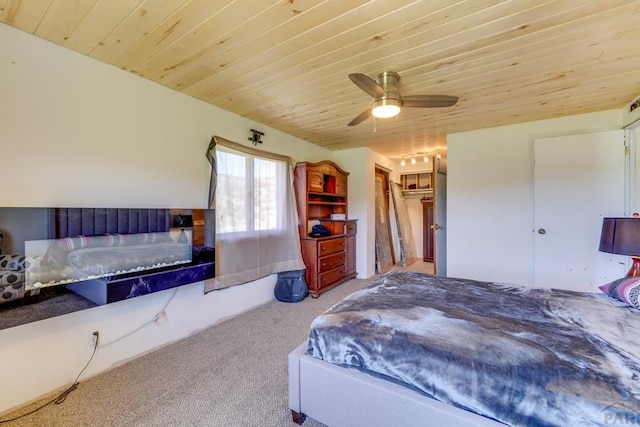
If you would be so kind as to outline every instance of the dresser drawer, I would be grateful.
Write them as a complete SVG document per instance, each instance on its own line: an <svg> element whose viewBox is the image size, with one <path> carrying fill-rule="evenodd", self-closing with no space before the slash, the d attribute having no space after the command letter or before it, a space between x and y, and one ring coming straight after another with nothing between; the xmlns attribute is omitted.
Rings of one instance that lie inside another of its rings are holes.
<svg viewBox="0 0 640 427"><path fill-rule="evenodd" d="M345 249L345 242L344 238L339 238L335 239L323 240L318 242L318 256L321 257L338 252L343 252Z"/></svg>
<svg viewBox="0 0 640 427"><path fill-rule="evenodd" d="M318 268L319 272L322 273L335 268L341 266L345 264L345 256L344 252L340 252L335 254L320 258Z"/></svg>
<svg viewBox="0 0 640 427"><path fill-rule="evenodd" d="M324 287L328 286L341 279L345 277L346 274L344 266L319 274L319 278L318 283L320 289Z"/></svg>

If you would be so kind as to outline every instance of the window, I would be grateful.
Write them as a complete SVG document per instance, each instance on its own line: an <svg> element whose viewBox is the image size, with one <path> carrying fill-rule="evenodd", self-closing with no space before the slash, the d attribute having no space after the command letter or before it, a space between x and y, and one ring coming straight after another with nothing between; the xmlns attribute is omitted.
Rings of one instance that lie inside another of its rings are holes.
<svg viewBox="0 0 640 427"><path fill-rule="evenodd" d="M217 232L221 234L273 230L277 230L282 222L281 206L282 194L287 191L286 174L288 164L282 161L260 158L255 156L234 151L225 147L218 147L216 160L217 164L217 180L216 203Z"/></svg>

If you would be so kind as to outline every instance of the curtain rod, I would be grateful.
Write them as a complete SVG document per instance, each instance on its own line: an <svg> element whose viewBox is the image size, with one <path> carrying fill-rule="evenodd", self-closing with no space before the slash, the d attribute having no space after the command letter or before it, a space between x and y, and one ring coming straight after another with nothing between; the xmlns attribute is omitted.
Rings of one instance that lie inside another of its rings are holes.
<svg viewBox="0 0 640 427"><path fill-rule="evenodd" d="M235 142L229 140L220 136L214 135L211 140L216 144L219 144L225 147L233 149L242 152L246 154L254 155L275 160L284 161L291 164L292 160L290 157L262 150Z"/></svg>

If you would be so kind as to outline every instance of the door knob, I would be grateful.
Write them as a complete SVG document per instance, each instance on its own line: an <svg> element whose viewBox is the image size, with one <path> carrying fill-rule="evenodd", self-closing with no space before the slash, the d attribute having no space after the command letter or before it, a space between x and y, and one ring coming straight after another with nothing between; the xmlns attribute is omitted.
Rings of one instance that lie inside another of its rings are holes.
<svg viewBox="0 0 640 427"><path fill-rule="evenodd" d="M539 230L538 228L538 233L542 235L545 234L546 234L546 230L542 228L540 228Z"/></svg>
<svg viewBox="0 0 640 427"><path fill-rule="evenodd" d="M443 228L438 224L433 224L435 225L431 225L431 229L435 230L439 230Z"/></svg>

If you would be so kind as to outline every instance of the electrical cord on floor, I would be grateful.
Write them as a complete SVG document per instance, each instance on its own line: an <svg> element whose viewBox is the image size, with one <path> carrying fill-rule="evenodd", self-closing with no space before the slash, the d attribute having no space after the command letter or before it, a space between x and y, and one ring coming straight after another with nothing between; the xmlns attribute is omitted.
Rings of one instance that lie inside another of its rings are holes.
<svg viewBox="0 0 640 427"><path fill-rule="evenodd" d="M24 414L8 419L0 420L0 424L3 424L17 420L32 414L44 408L53 403L60 404L64 402L66 398L72 391L76 389L79 383L79 379L82 374L87 368L90 364L94 357L97 351L99 342L99 332L94 332L95 336L95 340L93 350L91 355L89 359L85 365L77 376L73 382L69 387L54 398L38 407Z"/></svg>

